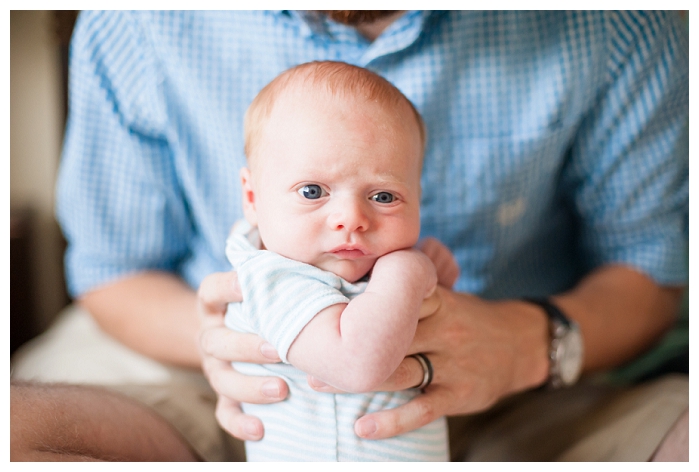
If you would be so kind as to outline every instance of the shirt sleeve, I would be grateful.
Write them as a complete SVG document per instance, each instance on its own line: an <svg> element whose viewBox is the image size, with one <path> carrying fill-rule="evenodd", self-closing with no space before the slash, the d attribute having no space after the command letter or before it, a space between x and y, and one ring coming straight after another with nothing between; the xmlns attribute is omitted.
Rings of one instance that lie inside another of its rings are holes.
<svg viewBox="0 0 699 472"><path fill-rule="evenodd" d="M163 77L147 35L132 12L82 12L78 20L71 45L69 115L57 187L57 215L67 240L66 269L69 292L76 297L94 287L130 273L150 269L177 271L179 261L186 255L192 234L192 225L176 179L168 141L168 118L163 93Z"/></svg>
<svg viewBox="0 0 699 472"><path fill-rule="evenodd" d="M580 248L588 270L603 264L616 263L631 266L647 274L659 284L684 284L688 277L687 259L688 243L688 51L687 34L675 12L636 13L632 12L609 12L607 19L608 47L609 54L606 73L606 83L593 109L583 121L571 151L569 163L564 171L562 185L580 217Z"/></svg>
<svg viewBox="0 0 699 472"><path fill-rule="evenodd" d="M238 257L235 266L244 302L238 311L244 322L253 331L275 346L283 362L288 363L287 355L289 348L303 328L322 310L332 305L349 302L349 298L340 291L342 278L313 266L288 259L269 251L253 251L246 257Z"/></svg>

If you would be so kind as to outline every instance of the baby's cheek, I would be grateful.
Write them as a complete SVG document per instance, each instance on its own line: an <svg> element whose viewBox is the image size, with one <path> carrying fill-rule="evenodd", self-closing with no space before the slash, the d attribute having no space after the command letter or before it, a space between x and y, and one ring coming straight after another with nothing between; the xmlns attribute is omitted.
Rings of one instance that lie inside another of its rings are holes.
<svg viewBox="0 0 699 472"><path fill-rule="evenodd" d="M395 250L413 247L418 242L420 229L419 219L416 221L406 221L402 227L394 229L393 237L395 242Z"/></svg>

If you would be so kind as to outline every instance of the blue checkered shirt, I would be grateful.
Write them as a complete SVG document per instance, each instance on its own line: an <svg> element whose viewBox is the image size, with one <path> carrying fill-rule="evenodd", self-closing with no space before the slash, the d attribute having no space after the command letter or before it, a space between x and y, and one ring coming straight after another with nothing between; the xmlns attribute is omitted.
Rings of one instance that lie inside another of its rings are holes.
<svg viewBox="0 0 699 472"><path fill-rule="evenodd" d="M311 60L340 60L369 68L390 80L413 102L426 121L428 141L422 179L421 236L435 236L452 249L462 269L455 289L491 298L549 295L569 288L585 274L603 264L625 264L645 273L661 284L683 284L687 281L688 211L688 48L686 31L673 13L587 12L407 12L371 43L352 29L309 14L283 11L177 12L82 12L71 44L69 116L57 192L57 214L69 244L65 261L70 291L74 296L130 273L155 269L177 273L195 289L208 273L230 269L223 250L231 225L242 216L238 171L244 164L242 122L245 109L259 90L284 69Z"/></svg>

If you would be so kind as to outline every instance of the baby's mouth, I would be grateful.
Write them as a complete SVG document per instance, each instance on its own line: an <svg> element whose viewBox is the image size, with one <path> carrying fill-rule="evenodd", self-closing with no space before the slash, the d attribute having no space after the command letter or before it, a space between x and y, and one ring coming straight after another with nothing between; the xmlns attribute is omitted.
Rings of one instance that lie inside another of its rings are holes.
<svg viewBox="0 0 699 472"><path fill-rule="evenodd" d="M343 250L335 251L332 253L342 258L350 259L359 258L364 256L364 253L360 250L355 249L353 250Z"/></svg>
<svg viewBox="0 0 699 472"><path fill-rule="evenodd" d="M342 245L330 251L334 255L342 259L356 259L361 258L367 255L365 251L359 247L347 245Z"/></svg>

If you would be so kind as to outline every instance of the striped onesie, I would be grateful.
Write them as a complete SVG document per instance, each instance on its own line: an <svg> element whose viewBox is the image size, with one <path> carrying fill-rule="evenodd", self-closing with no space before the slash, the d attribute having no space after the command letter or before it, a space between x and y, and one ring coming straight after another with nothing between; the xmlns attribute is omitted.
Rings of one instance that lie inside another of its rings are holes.
<svg viewBox="0 0 699 472"><path fill-rule="evenodd" d="M234 362L235 369L244 374L281 377L290 386L287 400L267 405L242 404L244 412L260 417L266 430L262 441L246 441L247 461L448 461L448 442L445 418L441 418L419 429L400 436L383 440L364 440L354 434L354 421L366 413L396 407L406 403L419 393L415 390L353 394L332 394L316 392L308 386L305 373L288 364L287 353L293 341L307 323L324 308L339 303L347 303L365 290L367 282L349 283L335 274L261 249L256 229L245 222L239 222L227 240L226 255L237 272L244 302L230 304L225 320L228 327L234 330L259 334L278 349L282 363L261 365Z"/></svg>

